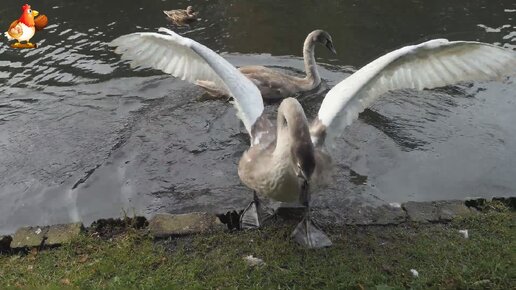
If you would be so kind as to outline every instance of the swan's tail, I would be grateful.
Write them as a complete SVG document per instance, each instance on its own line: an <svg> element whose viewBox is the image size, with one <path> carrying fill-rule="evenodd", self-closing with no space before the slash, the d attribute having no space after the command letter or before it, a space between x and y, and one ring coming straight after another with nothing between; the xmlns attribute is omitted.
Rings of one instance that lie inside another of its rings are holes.
<svg viewBox="0 0 516 290"><path fill-rule="evenodd" d="M218 86L212 81L201 80L197 80L196 79L195 84L201 87L211 96L215 98L218 98L229 97L229 94L225 89Z"/></svg>

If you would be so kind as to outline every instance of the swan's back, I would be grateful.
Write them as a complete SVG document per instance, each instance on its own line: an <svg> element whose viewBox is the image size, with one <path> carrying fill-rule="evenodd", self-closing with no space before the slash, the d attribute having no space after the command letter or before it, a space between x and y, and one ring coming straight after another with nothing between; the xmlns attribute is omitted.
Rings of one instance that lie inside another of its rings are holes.
<svg viewBox="0 0 516 290"><path fill-rule="evenodd" d="M289 96L295 95L295 94L312 89L309 82L305 79L283 73L273 69L261 66L245 66L238 69L258 87L264 99L273 100L283 99Z"/></svg>

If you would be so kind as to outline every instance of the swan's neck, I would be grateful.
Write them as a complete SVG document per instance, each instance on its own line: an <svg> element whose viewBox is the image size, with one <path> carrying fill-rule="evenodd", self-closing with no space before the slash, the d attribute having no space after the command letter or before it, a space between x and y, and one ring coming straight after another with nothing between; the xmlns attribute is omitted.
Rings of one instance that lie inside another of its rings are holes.
<svg viewBox="0 0 516 290"><path fill-rule="evenodd" d="M301 105L296 99L290 98L286 98L281 104L278 110L277 123L278 121L276 146L274 155L278 162L287 162L292 161L297 169L298 163L300 168L310 174L311 174L315 165L314 148L310 136L308 122Z"/></svg>
<svg viewBox="0 0 516 290"><path fill-rule="evenodd" d="M315 45L314 38L311 32L305 40L303 48L303 53L306 75L305 79L312 85L312 88L318 86L321 81L317 68L314 52Z"/></svg>

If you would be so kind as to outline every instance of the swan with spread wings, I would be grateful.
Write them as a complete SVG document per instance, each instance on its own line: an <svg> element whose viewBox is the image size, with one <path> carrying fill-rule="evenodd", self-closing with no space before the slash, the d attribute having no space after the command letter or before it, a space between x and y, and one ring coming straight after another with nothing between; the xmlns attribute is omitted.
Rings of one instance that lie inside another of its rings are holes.
<svg viewBox="0 0 516 290"><path fill-rule="evenodd" d="M291 234L295 241L309 248L330 247L331 241L310 217L310 192L324 181L330 173L331 161L326 148L334 139L342 134L345 127L353 122L364 109L387 91L408 88L420 90L453 84L458 82L493 79L516 73L516 55L514 51L485 43L437 39L395 50L371 62L332 88L324 98L315 120L309 123L300 102L293 98L284 99L279 106L275 124L264 115L264 105L258 88L232 65L219 55L203 45L161 27L158 33L143 32L124 35L111 42L123 59L130 60L131 65L157 69L192 83L198 80L208 80L227 90L233 99L238 113L250 137L250 147L240 159L238 173L242 182L254 191L254 199L244 211L241 217L241 227L246 228L258 227L263 223L265 215L258 196L265 196L278 201L298 201L306 207L306 215Z"/></svg>

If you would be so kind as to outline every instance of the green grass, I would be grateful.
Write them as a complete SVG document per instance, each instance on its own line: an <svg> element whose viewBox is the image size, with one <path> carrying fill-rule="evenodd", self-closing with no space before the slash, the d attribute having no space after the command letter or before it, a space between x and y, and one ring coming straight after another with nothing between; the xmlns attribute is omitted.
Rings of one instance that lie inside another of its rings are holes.
<svg viewBox="0 0 516 290"><path fill-rule="evenodd" d="M136 230L129 230L110 239L85 234L71 244L62 247L36 252L0 255L0 288L110 288L181 289L185 288L246 289L386 289L409 288L422 289L435 288L510 289L516 285L515 275L516 231L515 227L516 213L506 210L501 212L490 212L456 220L448 224L404 224L396 226L376 226L336 228L326 229L335 243L334 247L320 250L306 250L295 245L289 238L293 225L276 225L256 231L223 232L156 241ZM265 266L249 267L242 258L249 254L264 260ZM466 240L458 233L458 229L468 229L470 237ZM413 267L420 273L418 278L413 277L410 271Z"/></svg>

